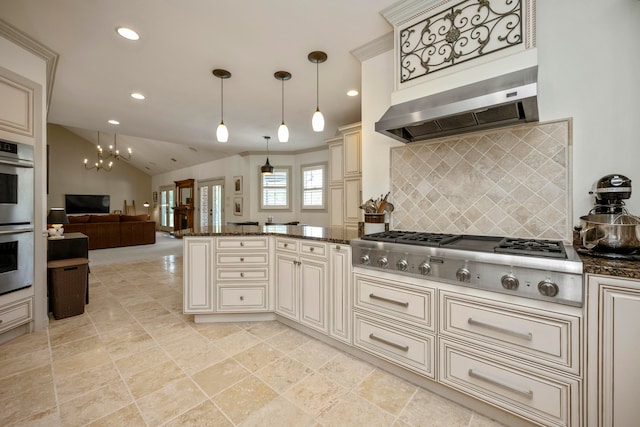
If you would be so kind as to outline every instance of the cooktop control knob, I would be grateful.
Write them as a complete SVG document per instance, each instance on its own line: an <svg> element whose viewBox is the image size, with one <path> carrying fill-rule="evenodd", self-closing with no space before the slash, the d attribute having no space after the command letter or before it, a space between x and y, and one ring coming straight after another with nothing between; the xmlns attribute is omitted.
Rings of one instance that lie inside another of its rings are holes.
<svg viewBox="0 0 640 427"><path fill-rule="evenodd" d="M421 263L419 267L419 270L422 275L428 275L430 274L432 269L431 268L430 264L426 261L422 263Z"/></svg>
<svg viewBox="0 0 640 427"><path fill-rule="evenodd" d="M504 288L506 289L513 290L517 289L519 285L519 281L518 280L513 274L509 273L510 274L503 275L501 279L501 283Z"/></svg>
<svg viewBox="0 0 640 427"><path fill-rule="evenodd" d="M558 286L549 279L547 279L540 282L539 281L538 288L539 292L543 295L547 296L552 297L556 296L559 290Z"/></svg>
<svg viewBox="0 0 640 427"><path fill-rule="evenodd" d="M382 268L387 268L388 266L388 260L386 256L382 256L378 258L377 263L378 261L378 266Z"/></svg>
<svg viewBox="0 0 640 427"><path fill-rule="evenodd" d="M470 282L471 274L468 268L464 267L459 269L456 273L456 277L460 282L464 282L466 283Z"/></svg>
<svg viewBox="0 0 640 427"><path fill-rule="evenodd" d="M368 265L370 262L370 260L369 255L365 254L360 257L360 263L364 265Z"/></svg>
<svg viewBox="0 0 640 427"><path fill-rule="evenodd" d="M406 271L408 267L408 263L406 259L402 259L398 261L397 260L396 266L399 271Z"/></svg>

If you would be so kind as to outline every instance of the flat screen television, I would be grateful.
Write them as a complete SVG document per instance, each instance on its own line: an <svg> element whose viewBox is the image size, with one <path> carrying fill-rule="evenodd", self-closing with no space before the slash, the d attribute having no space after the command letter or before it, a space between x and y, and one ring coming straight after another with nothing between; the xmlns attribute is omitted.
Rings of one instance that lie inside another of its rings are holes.
<svg viewBox="0 0 640 427"><path fill-rule="evenodd" d="M67 194L65 196L65 209L67 214L99 213L110 213L110 195L89 195Z"/></svg>

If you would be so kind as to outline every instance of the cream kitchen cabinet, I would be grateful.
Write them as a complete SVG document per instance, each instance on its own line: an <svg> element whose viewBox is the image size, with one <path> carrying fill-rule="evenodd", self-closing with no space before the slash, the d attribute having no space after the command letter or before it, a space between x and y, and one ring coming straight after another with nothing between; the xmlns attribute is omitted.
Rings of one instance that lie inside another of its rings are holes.
<svg viewBox="0 0 640 427"><path fill-rule="evenodd" d="M362 213L359 207L362 202L361 185L361 123L351 124L338 129L338 137L326 140L329 152L329 204L330 226L335 227L342 227L357 229L358 222L362 220Z"/></svg>
<svg viewBox="0 0 640 427"><path fill-rule="evenodd" d="M184 292L183 299L183 307L184 313L190 314L207 313L214 313L214 294L213 259L214 237L188 237L184 238L183 253L184 266L183 279Z"/></svg>
<svg viewBox="0 0 640 427"><path fill-rule="evenodd" d="M435 307L436 289L421 285L413 279L405 278L399 281L398 276L380 273L375 276L358 272L353 275L354 298L353 305L353 346L393 363L432 379L435 378Z"/></svg>
<svg viewBox="0 0 640 427"><path fill-rule="evenodd" d="M42 88L34 82L5 69L0 69L0 103L0 139L16 142L20 142L35 145L36 137L36 127L40 118L36 116L36 111L39 111L35 102L42 99Z"/></svg>
<svg viewBox="0 0 640 427"><path fill-rule="evenodd" d="M582 312L580 308L559 306L556 312L536 307L536 303L527 300L521 303L501 301L493 296L477 292L460 292L439 284L439 358L438 379L441 383L542 425L557 426L579 426L582 419L582 367L581 360Z"/></svg>
<svg viewBox="0 0 640 427"><path fill-rule="evenodd" d="M316 241L275 237L275 269L276 313L293 320L303 325L327 334L328 330L327 313L327 291L328 253L326 243Z"/></svg>
<svg viewBox="0 0 640 427"><path fill-rule="evenodd" d="M640 370L638 366L638 357L640 350L640 280L627 279L596 275L587 275L588 291L587 303L588 321L588 364L587 383L588 393L587 417L589 426L618 427L637 425L640 419L640 408L638 396L638 384L640 384Z"/></svg>
<svg viewBox="0 0 640 427"><path fill-rule="evenodd" d="M269 237L254 237L240 236L238 237L185 237L184 242L184 313L200 315L227 313L243 313L266 312L271 311L269 277Z"/></svg>
<svg viewBox="0 0 640 427"><path fill-rule="evenodd" d="M329 279L328 283L329 289L329 335L336 339L351 344L351 275L352 271L351 256L351 249L349 245L339 244L329 244Z"/></svg>

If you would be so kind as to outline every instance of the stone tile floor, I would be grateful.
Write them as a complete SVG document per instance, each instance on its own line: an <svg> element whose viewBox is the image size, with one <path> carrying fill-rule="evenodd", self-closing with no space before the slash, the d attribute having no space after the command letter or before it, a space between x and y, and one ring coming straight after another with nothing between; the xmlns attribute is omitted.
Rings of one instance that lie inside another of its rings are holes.
<svg viewBox="0 0 640 427"><path fill-rule="evenodd" d="M194 324L192 316L182 314L182 256L164 256L129 262L91 267L89 303L84 314L50 322L48 329L18 338L0 346L0 426L348 426L436 426L495 427L499 424L277 322Z"/></svg>

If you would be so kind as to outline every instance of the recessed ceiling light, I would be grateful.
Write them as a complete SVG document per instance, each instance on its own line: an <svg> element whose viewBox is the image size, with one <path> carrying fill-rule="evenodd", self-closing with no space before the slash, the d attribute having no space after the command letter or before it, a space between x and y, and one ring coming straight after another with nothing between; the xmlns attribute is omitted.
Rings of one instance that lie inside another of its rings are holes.
<svg viewBox="0 0 640 427"><path fill-rule="evenodd" d="M129 40L136 41L140 39L140 38L139 34L135 31L129 28L125 27L117 27L116 30L119 35Z"/></svg>
<svg viewBox="0 0 640 427"><path fill-rule="evenodd" d="M347 92L347 96L353 97L358 95L360 93L356 90L352 89Z"/></svg>
<svg viewBox="0 0 640 427"><path fill-rule="evenodd" d="M108 123L114 125L119 125L120 123L120 122L114 119L110 119L112 120L108 120Z"/></svg>
<svg viewBox="0 0 640 427"><path fill-rule="evenodd" d="M146 98L143 94L136 92L130 94L131 97L138 100L144 100Z"/></svg>

